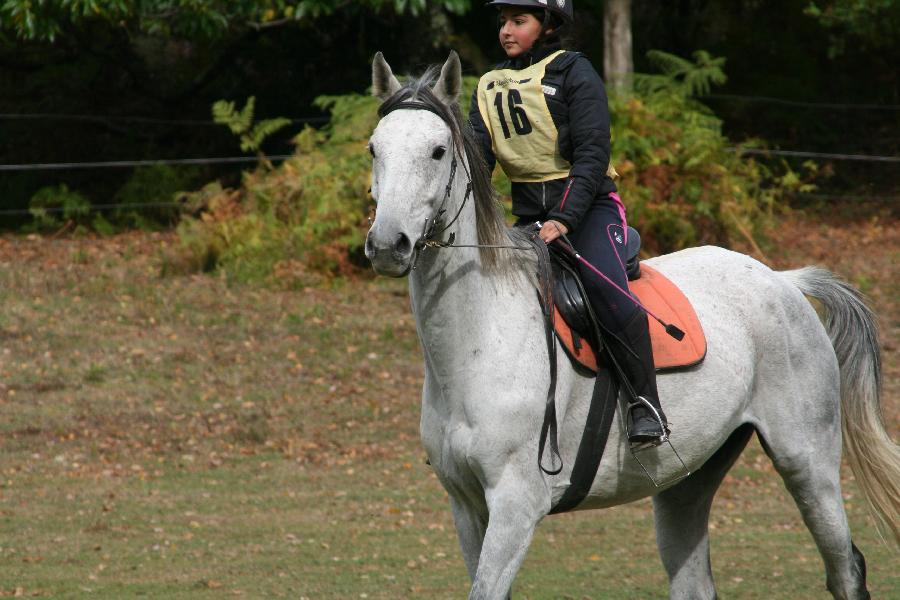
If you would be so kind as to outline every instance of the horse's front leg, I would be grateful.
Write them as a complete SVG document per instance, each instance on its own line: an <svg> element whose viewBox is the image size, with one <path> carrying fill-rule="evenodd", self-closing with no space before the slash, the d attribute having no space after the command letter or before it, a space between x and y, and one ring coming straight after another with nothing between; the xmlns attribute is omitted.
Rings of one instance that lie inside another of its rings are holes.
<svg viewBox="0 0 900 600"><path fill-rule="evenodd" d="M469 574L470 579L474 582L487 526L487 515L485 506L478 507L467 501L464 497L458 498L451 495L450 499L453 516L465 564Z"/></svg>
<svg viewBox="0 0 900 600"><path fill-rule="evenodd" d="M546 493L546 487L540 482L514 472L514 468L507 468L499 484L487 490L485 496L489 513L488 522L472 587L469 600L502 600L509 597L513 581L525 557L537 524L549 509L549 498Z"/></svg>

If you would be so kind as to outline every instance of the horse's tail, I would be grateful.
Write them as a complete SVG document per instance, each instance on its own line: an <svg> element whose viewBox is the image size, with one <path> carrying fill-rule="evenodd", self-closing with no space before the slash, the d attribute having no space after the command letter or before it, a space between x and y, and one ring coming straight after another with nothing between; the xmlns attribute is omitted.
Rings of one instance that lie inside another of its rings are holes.
<svg viewBox="0 0 900 600"><path fill-rule="evenodd" d="M885 428L880 404L881 388L880 350L874 313L864 302L859 291L830 272L820 268L808 267L781 273L805 294L821 302L825 310L824 323L839 363L841 379L841 398L842 426L844 449L853 473L871 508L882 531L890 531L900 543L900 447L893 443Z"/></svg>

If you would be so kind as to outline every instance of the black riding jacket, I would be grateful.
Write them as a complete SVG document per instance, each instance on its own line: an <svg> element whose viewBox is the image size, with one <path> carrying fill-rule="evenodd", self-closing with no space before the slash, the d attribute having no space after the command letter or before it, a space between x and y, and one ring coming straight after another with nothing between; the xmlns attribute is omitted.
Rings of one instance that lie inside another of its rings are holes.
<svg viewBox="0 0 900 600"><path fill-rule="evenodd" d="M576 229L592 203L605 200L610 193L616 191L616 186L607 174L610 158L610 128L607 98L603 82L587 58L582 53L566 52L555 59L548 65L541 83L557 92L551 95L543 94L558 133L559 154L572 165L568 177L544 182L512 182L513 214L523 221L554 219L563 223L571 230ZM492 141L478 108L477 96L473 95L469 116L470 122L489 168L493 170L496 161L492 147ZM545 58L560 48L551 45L540 47L498 65L497 69L522 69Z"/></svg>

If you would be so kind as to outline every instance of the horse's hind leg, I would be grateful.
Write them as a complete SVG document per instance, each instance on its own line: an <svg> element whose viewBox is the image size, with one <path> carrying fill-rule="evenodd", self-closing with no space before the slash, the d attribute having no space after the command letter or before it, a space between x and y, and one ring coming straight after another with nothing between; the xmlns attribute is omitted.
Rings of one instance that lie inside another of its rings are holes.
<svg viewBox="0 0 900 600"><path fill-rule="evenodd" d="M863 556L852 543L842 498L839 473L841 457L840 430L836 415L818 415L808 414L788 426L786 422L775 425L757 426L762 444L795 501L823 559L826 571L826 584L833 597L840 600L866 600L870 598L865 581L865 562ZM801 423L807 423L808 430L802 430Z"/></svg>
<svg viewBox="0 0 900 600"><path fill-rule="evenodd" d="M717 597L710 565L708 522L713 497L725 475L745 447L753 432L753 428L747 424L736 429L718 451L696 472L683 481L653 497L658 549L670 581L670 598L674 600L712 600Z"/></svg>

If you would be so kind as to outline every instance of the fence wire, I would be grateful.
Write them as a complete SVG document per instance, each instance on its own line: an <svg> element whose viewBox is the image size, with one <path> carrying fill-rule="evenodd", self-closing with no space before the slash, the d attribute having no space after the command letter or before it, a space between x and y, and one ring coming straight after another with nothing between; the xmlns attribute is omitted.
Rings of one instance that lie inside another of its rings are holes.
<svg viewBox="0 0 900 600"><path fill-rule="evenodd" d="M66 170L75 169L102 168L123 168L165 165L199 165L252 163L260 161L258 157L208 157L204 158L164 159L145 160L115 161L83 162L55 163L13 164L0 164L0 171ZM284 161L293 155L267 155L266 158L271 161Z"/></svg>

